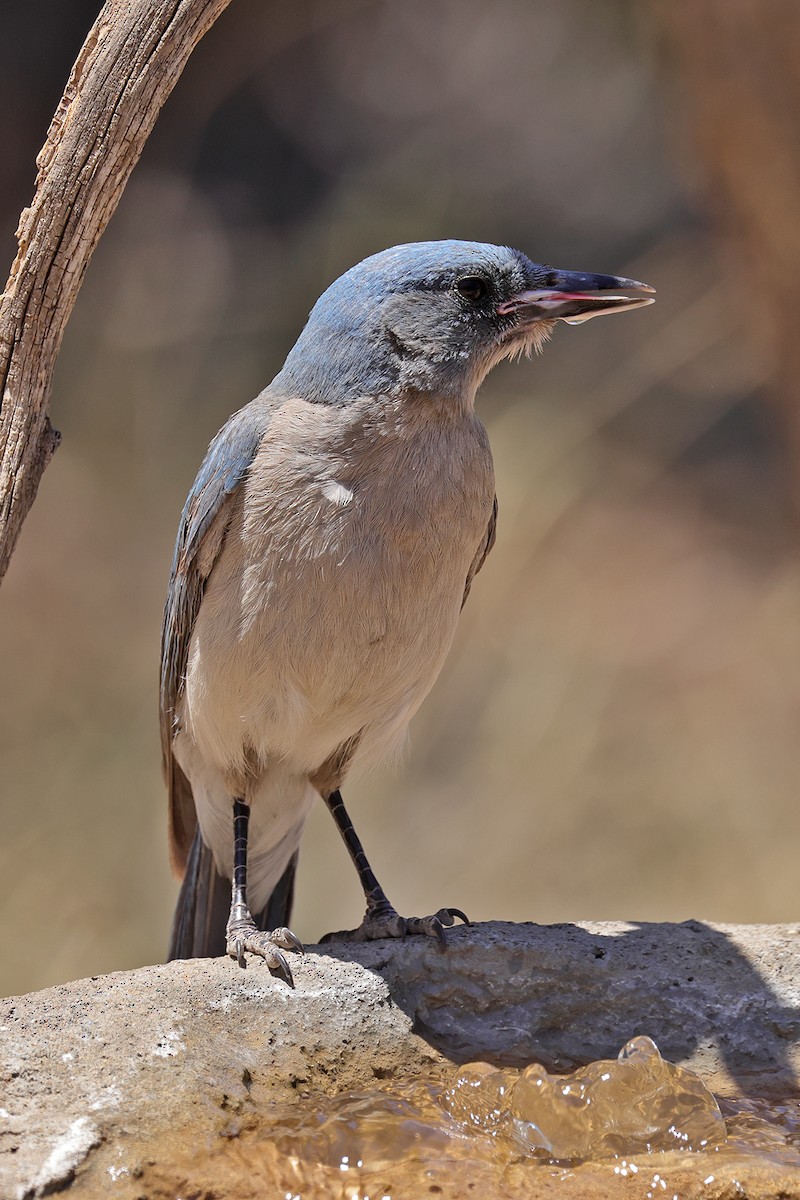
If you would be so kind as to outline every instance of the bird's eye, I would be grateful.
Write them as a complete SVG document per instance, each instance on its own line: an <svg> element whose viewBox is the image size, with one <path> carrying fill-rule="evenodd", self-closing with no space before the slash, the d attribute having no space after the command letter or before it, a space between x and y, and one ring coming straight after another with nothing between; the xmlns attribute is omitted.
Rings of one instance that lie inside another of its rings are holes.
<svg viewBox="0 0 800 1200"><path fill-rule="evenodd" d="M487 282L484 278L477 276L467 276L459 279L456 283L456 288L460 295L469 300L474 302L482 300L487 294L489 290L489 286Z"/></svg>

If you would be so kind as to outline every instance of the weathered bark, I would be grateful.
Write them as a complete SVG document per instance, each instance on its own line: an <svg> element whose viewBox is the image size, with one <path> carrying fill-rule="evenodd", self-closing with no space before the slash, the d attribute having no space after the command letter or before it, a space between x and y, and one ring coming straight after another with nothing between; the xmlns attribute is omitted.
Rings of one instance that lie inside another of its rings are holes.
<svg viewBox="0 0 800 1200"><path fill-rule="evenodd" d="M800 513L800 407L797 400L800 377L800 294L794 283L800 275L800 157L800 7L793 0L662 0L656 10L666 35L671 67L683 106L683 128L695 147L709 205L738 258L740 282L730 304L751 315L752 323L773 356L768 392L787 438L796 513Z"/></svg>
<svg viewBox="0 0 800 1200"><path fill-rule="evenodd" d="M229 4L231 0L108 0L83 45L37 160L38 176L33 202L21 215L17 235L19 247L0 305L0 580L4 574L23 522L33 502L43 472L60 439L47 418L52 377L64 330L94 249L112 215L161 108L176 83L195 45Z"/></svg>

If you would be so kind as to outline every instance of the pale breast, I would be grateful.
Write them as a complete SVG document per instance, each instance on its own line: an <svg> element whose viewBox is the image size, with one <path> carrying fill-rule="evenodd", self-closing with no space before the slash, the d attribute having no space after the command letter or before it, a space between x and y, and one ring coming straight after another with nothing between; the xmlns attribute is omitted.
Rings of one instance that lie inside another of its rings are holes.
<svg viewBox="0 0 800 1200"><path fill-rule="evenodd" d="M193 638L187 675L186 716L197 745L220 765L240 762L249 752L265 759L277 755L303 770L312 770L343 742L366 726L363 751L377 753L397 739L437 677L455 630L469 567L486 533L494 494L492 464L485 432L473 414L415 414L375 413L374 402L348 414L296 402L278 415L253 464L204 598Z"/></svg>

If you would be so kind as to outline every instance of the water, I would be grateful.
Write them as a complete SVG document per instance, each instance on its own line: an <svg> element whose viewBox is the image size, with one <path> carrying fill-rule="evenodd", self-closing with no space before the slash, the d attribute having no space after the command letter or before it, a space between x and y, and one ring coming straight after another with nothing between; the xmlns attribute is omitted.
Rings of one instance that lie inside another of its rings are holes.
<svg viewBox="0 0 800 1200"><path fill-rule="evenodd" d="M696 1074L664 1060L650 1038L636 1037L625 1045L616 1059L595 1062L566 1076L553 1076L536 1064L520 1070L499 1069L481 1061L450 1069L444 1076L394 1081L369 1092L351 1092L332 1097L308 1095L294 1103L265 1106L254 1129L236 1130L205 1153L193 1153L189 1162L151 1171L147 1179L147 1197L223 1195L227 1198L274 1196L280 1200L394 1200L431 1198L559 1196L560 1200L637 1200L747 1197L751 1200L800 1197L800 1099L774 1103L755 1099L717 1100Z"/></svg>
<svg viewBox="0 0 800 1200"><path fill-rule="evenodd" d="M481 1062L462 1068L443 1095L444 1108L459 1125L504 1140L512 1154L519 1151L550 1161L600 1159L615 1155L670 1150L699 1151L719 1147L726 1139L726 1126L716 1100L696 1074L663 1060L653 1040L638 1036L625 1045L615 1060L594 1062L566 1077L552 1076L537 1063L520 1072L496 1070Z"/></svg>

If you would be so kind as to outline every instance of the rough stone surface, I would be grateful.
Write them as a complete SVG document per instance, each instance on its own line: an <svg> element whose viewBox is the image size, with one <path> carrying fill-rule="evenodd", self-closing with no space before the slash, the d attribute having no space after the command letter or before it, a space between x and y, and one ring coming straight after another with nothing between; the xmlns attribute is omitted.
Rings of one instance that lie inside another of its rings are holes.
<svg viewBox="0 0 800 1200"><path fill-rule="evenodd" d="M548 927L494 923L449 932L446 954L426 940L317 947L294 961L294 991L256 961L243 970L228 958L176 963L72 983L0 1003L0 1197L44 1195L71 1184L76 1195L100 1195L124 1164L128 1168L169 1130L177 1155L185 1152L182 1129L211 1138L234 1123L238 1129L259 1104L310 1090L332 1092L475 1057L513 1065L536 1060L556 1071L615 1054L632 1035L648 1034L666 1058L691 1066L717 1092L766 1097L800 1095L800 926L723 926L691 921L681 924L585 924Z"/></svg>

